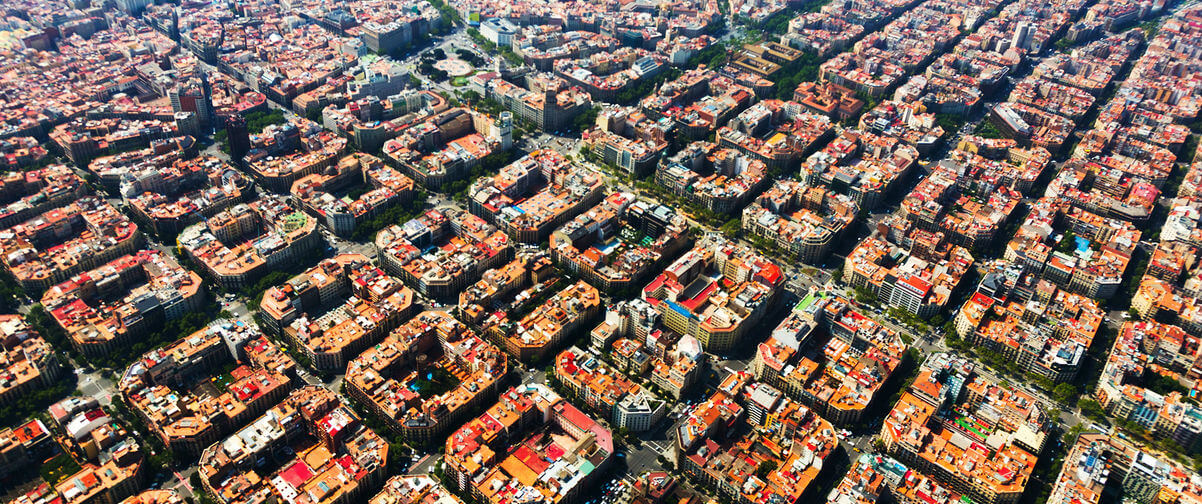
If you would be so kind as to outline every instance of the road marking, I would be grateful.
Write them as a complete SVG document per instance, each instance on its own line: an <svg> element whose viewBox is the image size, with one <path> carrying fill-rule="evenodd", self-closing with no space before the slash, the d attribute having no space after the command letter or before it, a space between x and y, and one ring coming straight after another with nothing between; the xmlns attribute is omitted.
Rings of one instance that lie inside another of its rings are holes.
<svg viewBox="0 0 1202 504"><path fill-rule="evenodd" d="M184 485L188 489L189 493L194 493L193 489L189 482L183 478L181 474L177 471L174 472L180 484Z"/></svg>

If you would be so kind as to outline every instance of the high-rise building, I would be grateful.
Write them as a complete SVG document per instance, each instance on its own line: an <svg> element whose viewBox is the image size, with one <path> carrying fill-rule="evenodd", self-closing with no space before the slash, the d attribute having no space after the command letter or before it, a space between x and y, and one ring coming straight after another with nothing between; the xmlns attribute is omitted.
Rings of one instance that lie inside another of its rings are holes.
<svg viewBox="0 0 1202 504"><path fill-rule="evenodd" d="M201 71L199 83L192 81L181 83L168 91L168 96L174 112L191 112L195 114L203 132L208 133L214 125L215 113L212 100L212 89L205 72Z"/></svg>
<svg viewBox="0 0 1202 504"><path fill-rule="evenodd" d="M178 42L180 37L179 34L179 18L178 7L172 9L171 16L170 27L169 25L168 35L171 40Z"/></svg>
<svg viewBox="0 0 1202 504"><path fill-rule="evenodd" d="M1030 49L1029 45L1034 32L1034 27L1029 21L1022 21L1017 23L1011 44L1012 47L1020 49Z"/></svg>
<svg viewBox="0 0 1202 504"><path fill-rule="evenodd" d="M117 3L118 8L132 15L138 15L151 3L150 0L118 0Z"/></svg>
<svg viewBox="0 0 1202 504"><path fill-rule="evenodd" d="M214 123L213 119L215 115L213 100L212 86L208 78L207 72L202 65L198 65L197 69L200 77L201 97L204 113L199 115L202 122L202 126L206 128L212 128Z"/></svg>
<svg viewBox="0 0 1202 504"><path fill-rule="evenodd" d="M227 140L230 146L231 154L235 160L240 161L245 154L250 150L249 134L245 119L241 115L233 114L225 120L225 126L227 133Z"/></svg>
<svg viewBox="0 0 1202 504"><path fill-rule="evenodd" d="M501 143L502 150L508 150L512 145L512 113L508 111L502 111L496 120L492 121L489 132L492 137Z"/></svg>

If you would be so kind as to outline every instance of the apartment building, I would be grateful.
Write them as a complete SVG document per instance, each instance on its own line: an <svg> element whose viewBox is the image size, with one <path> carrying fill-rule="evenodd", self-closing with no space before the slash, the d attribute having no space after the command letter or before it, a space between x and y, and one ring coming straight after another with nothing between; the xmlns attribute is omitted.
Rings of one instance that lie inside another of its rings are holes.
<svg viewBox="0 0 1202 504"><path fill-rule="evenodd" d="M1045 280L1036 281L1029 276L1021 277L1012 269L987 272L977 290L960 309L954 320L958 333L967 343L997 352L1029 372L1058 383L1073 381L1086 358L1086 354L1104 321L1105 314L1095 301L1087 297L1062 290Z"/></svg>
<svg viewBox="0 0 1202 504"><path fill-rule="evenodd" d="M570 340L584 325L594 320L602 311L600 290L582 280L563 288L540 303L518 320L509 319L493 320L486 324L485 334L515 358L525 362L537 361L551 354L565 342Z"/></svg>
<svg viewBox="0 0 1202 504"><path fill-rule="evenodd" d="M862 453L853 463L847 473L828 497L828 502L836 504L869 504L890 499L901 504L952 504L958 502L964 502L967 497L942 485L929 476L912 470L904 464L890 457L878 454Z"/></svg>
<svg viewBox="0 0 1202 504"><path fill-rule="evenodd" d="M605 105L598 114L594 128L581 133L583 144L605 163L636 176L643 176L656 168L668 146L669 135L674 131L674 125L669 121L655 121L644 111L636 108L613 105Z"/></svg>
<svg viewBox="0 0 1202 504"><path fill-rule="evenodd" d="M742 230L770 241L782 250L789 252L802 262L815 265L824 261L834 245L838 244L859 213L859 206L847 195L835 193L821 186L810 186L796 181L782 180L776 182L742 211Z"/></svg>
<svg viewBox="0 0 1202 504"><path fill-rule="evenodd" d="M301 275L275 291L265 294L263 303L268 320L278 320L282 336L318 369L331 372L344 369L348 361L382 338L405 321L416 308L414 291L363 258L352 256L339 259L350 261L344 264L325 262L310 270L311 276ZM324 270L336 274L340 266L343 273L339 276L325 277ZM350 290L347 295L341 288Z"/></svg>
<svg viewBox="0 0 1202 504"><path fill-rule="evenodd" d="M165 166L156 162L143 164L129 170L121 170L119 190L136 217L142 220L141 224L148 224L161 239L173 238L185 228L228 208L234 205L248 202L253 193L252 180L229 164L211 156L201 156L193 158L176 160Z"/></svg>
<svg viewBox="0 0 1202 504"><path fill-rule="evenodd" d="M298 179L316 173L335 164L345 152L348 140L304 118L296 117L283 124L267 125L263 131L250 137L250 149L242 160L262 187L272 192L285 194Z"/></svg>
<svg viewBox="0 0 1202 504"><path fill-rule="evenodd" d="M46 290L41 299L42 304L67 335L75 349L88 356L103 356L127 347L137 339L155 330L165 322L201 310L207 297L206 288L199 275L183 267L172 257L155 250L144 250L114 260L97 268L79 274Z"/></svg>
<svg viewBox="0 0 1202 504"><path fill-rule="evenodd" d="M25 422L15 427L0 429L0 475L5 477L45 460L54 448L53 439L50 432L41 420L35 419Z"/></svg>
<svg viewBox="0 0 1202 504"><path fill-rule="evenodd" d="M317 229L317 220L288 204L284 197L265 195L252 203L236 205L184 230L177 239L178 245L188 258L200 266L208 277L223 287L233 289L240 288L252 283L267 272L283 264L306 256L322 243Z"/></svg>
<svg viewBox="0 0 1202 504"><path fill-rule="evenodd" d="M53 348L27 324L21 315L0 315L0 346L4 349L0 357L0 404L14 404L35 391L52 385L63 375L64 370Z"/></svg>
<svg viewBox="0 0 1202 504"><path fill-rule="evenodd" d="M437 191L446 184L461 179L474 167L491 154L508 150L512 143L513 119L511 113L502 113L497 119L465 108L459 107L439 112L408 124L382 145L385 159L424 187Z"/></svg>
<svg viewBox="0 0 1202 504"><path fill-rule="evenodd" d="M967 249L946 243L941 235L917 231L902 240L900 246L879 237L871 236L863 239L847 257L843 269L843 281L853 286L869 290L884 304L903 309L923 318L931 317L944 309L954 292L961 287L961 281L975 261Z"/></svg>
<svg viewBox="0 0 1202 504"><path fill-rule="evenodd" d="M1062 198L1046 197L1032 203L1022 226L1007 245L1003 255L1005 260L1041 277L1066 290L1093 298L1106 299L1116 294L1142 233L1131 223L1103 216L1075 206Z"/></svg>
<svg viewBox="0 0 1202 504"><path fill-rule="evenodd" d="M228 504L247 504L272 499L283 500L302 495L310 496L315 504L345 504L368 501L386 482L388 471L389 443L363 424L361 418L333 392L318 386L307 386L294 391L264 414L223 440L206 448L200 457L198 470L204 489ZM285 462L270 473L260 476L254 470L256 460L286 446L293 447Z"/></svg>
<svg viewBox="0 0 1202 504"><path fill-rule="evenodd" d="M571 162L561 154L551 149L539 149L531 152L522 158L501 169L495 176L478 178L468 190L468 204L472 213L499 227L515 240L524 243L537 243L548 238L552 231L584 210L597 204L605 194L604 180L600 174Z"/></svg>
<svg viewBox="0 0 1202 504"><path fill-rule="evenodd" d="M552 258L563 267L578 274L606 292L634 288L657 267L689 243L687 220L667 206L639 200L631 193L611 193L596 206L580 214L553 232L549 241Z"/></svg>
<svg viewBox="0 0 1202 504"><path fill-rule="evenodd" d="M1025 392L997 385L975 373L971 361L938 352L928 357L917 377L886 417L880 435L887 454L917 471L930 476L950 489L978 501L994 504L1018 502L1030 481L1035 465L1047 439L1050 423L1046 407Z"/></svg>
<svg viewBox="0 0 1202 504"><path fill-rule="evenodd" d="M1162 377L1173 380L1196 379L1199 375L1194 363L1196 350L1185 342L1192 338L1178 326L1151 321L1130 321L1124 323L1109 354L1096 389L1093 394L1106 411L1117 418L1140 425L1156 438L1170 439L1188 452L1196 452L1202 448L1202 410L1175 391L1163 395L1145 386L1146 381Z"/></svg>
<svg viewBox="0 0 1202 504"><path fill-rule="evenodd" d="M762 100L742 111L716 132L717 144L733 148L744 154L762 162L772 171L793 171L806 154L833 137L834 131L832 121L828 116L814 113L798 102L775 100Z"/></svg>
<svg viewBox="0 0 1202 504"><path fill-rule="evenodd" d="M345 378L349 395L366 405L392 430L411 443L425 445L443 438L449 430L460 424L466 415L496 396L498 384L508 372L507 356L499 349L476 336L463 324L445 312L427 311L417 315L348 363Z"/></svg>
<svg viewBox="0 0 1202 504"><path fill-rule="evenodd" d="M65 165L55 164L40 169L25 171L12 171L4 173L0 183L0 227L10 227L25 221L50 209L66 206L72 202L87 195L88 189L83 179Z"/></svg>
<svg viewBox="0 0 1202 504"><path fill-rule="evenodd" d="M800 169L800 179L810 185L818 185L830 188L834 192L850 196L862 209L871 210L877 208L886 196L894 192L897 181L904 178L917 163L919 152L912 146L892 137L879 135L869 132L849 129L804 161Z"/></svg>
<svg viewBox="0 0 1202 504"><path fill-rule="evenodd" d="M517 252L514 260L502 266L490 269L481 274L481 279L461 292L457 306L459 318L470 325L479 325L488 316L493 313L491 309L511 294L520 289L544 285L553 279L555 272L549 255L544 251L531 251L523 250Z"/></svg>
<svg viewBox="0 0 1202 504"><path fill-rule="evenodd" d="M906 345L899 334L882 326L852 307L849 301L827 291L811 289L772 332L766 341L757 345L756 355L749 368L757 380L771 386L804 403L834 424L847 426L859 423L878 399L878 393L888 383L906 351Z"/></svg>
<svg viewBox="0 0 1202 504"><path fill-rule="evenodd" d="M428 475L399 475L391 477L385 483L379 493L369 499L367 504L415 504L423 502L428 502L442 504L462 504L462 501L445 487L437 480Z"/></svg>
<svg viewBox="0 0 1202 504"><path fill-rule="evenodd" d="M1140 502L1156 501L1170 503L1182 503L1202 497L1202 489L1192 477L1193 471L1171 460L1145 450L1119 437L1096 433L1083 433L1070 448L1062 469L1054 482L1049 499L1059 502L1078 502L1082 504L1099 504L1116 492L1125 500Z"/></svg>
<svg viewBox="0 0 1202 504"><path fill-rule="evenodd" d="M493 78L483 83L484 97L493 99L511 112L515 118L532 123L538 129L544 131L557 131L569 127L571 119L593 107L593 101L586 89L570 84L568 80L559 77L541 76L527 79L531 82L529 89L515 85L498 77Z"/></svg>
<svg viewBox="0 0 1202 504"><path fill-rule="evenodd" d="M768 182L768 166L762 161L739 150L701 141L691 143L675 155L661 163L654 174L656 183L700 208L719 214L736 213L746 205L749 199L761 191Z"/></svg>
<svg viewBox="0 0 1202 504"><path fill-rule="evenodd" d="M99 266L123 255L134 253L142 244L142 235L135 224L105 200L95 197L86 197L73 201L65 207L50 209L38 216L9 228L0 236L0 250L3 254L4 265L25 290L32 293L42 292L74 275Z"/></svg>
<svg viewBox="0 0 1202 504"><path fill-rule="evenodd" d="M714 487L721 498L737 503L776 502L796 504L814 496L815 480L823 474L824 461L834 452L836 441L832 424L798 403L782 396L780 391L766 384L755 382L747 375L730 374L726 377L711 398L692 410L677 430L689 436L679 438L679 467L692 478ZM734 430L741 420L749 429L745 435ZM765 466L773 468L761 476L756 468Z"/></svg>
<svg viewBox="0 0 1202 504"><path fill-rule="evenodd" d="M708 238L670 265L643 289L641 297L659 311L664 326L679 334L695 337L709 353L724 353L735 347L773 305L783 279L781 268L769 259L744 246L729 243L720 238Z"/></svg>
<svg viewBox="0 0 1202 504"><path fill-rule="evenodd" d="M478 216L453 208L433 209L403 224L389 226L377 233L374 243L381 265L385 271L397 276L419 293L438 299L450 299L477 280L483 272L507 262L512 254L512 241L507 234Z"/></svg>
<svg viewBox="0 0 1202 504"><path fill-rule="evenodd" d="M220 320L167 346L147 353L130 365L122 375L118 385L124 400L162 443L174 451L190 456L196 455L223 436L261 414L284 398L293 386L293 378L270 369L245 366L235 368L225 391L215 395L191 387L197 379L207 379L213 369L235 361L239 355L238 349L252 338L260 335L257 327L240 320Z"/></svg>
<svg viewBox="0 0 1202 504"><path fill-rule="evenodd" d="M500 504L504 502L539 500L552 503L574 504L588 500L586 492L597 483L615 458L613 433L543 385L528 384L503 392L499 401L480 416L469 421L447 438L444 454L446 481L449 486L485 502ZM548 442L552 437L564 440L564 444ZM553 458L547 454L565 452Z"/></svg>
<svg viewBox="0 0 1202 504"><path fill-rule="evenodd" d="M616 428L624 428L632 432L645 432L664 418L668 405L650 393L593 354L572 346L555 357L555 372L556 380L595 413L610 420Z"/></svg>
<svg viewBox="0 0 1202 504"><path fill-rule="evenodd" d="M356 153L343 158L334 166L333 173L325 172L308 175L296 181L290 191L297 205L322 222L330 231L339 236L348 236L361 224L379 214L390 207L410 201L415 195L415 184L413 180L383 163L380 159L368 154ZM336 197L333 193L344 190L350 186L366 182L372 183L373 188L354 199Z"/></svg>

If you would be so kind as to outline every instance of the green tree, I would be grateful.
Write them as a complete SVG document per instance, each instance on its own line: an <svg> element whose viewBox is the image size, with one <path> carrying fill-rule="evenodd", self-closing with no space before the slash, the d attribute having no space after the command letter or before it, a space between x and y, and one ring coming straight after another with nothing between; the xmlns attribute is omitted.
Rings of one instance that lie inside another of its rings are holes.
<svg viewBox="0 0 1202 504"><path fill-rule="evenodd" d="M593 127L600 110L600 106L595 106L582 113L577 115L573 120L573 126L576 132L583 132Z"/></svg>
<svg viewBox="0 0 1202 504"><path fill-rule="evenodd" d="M1056 245L1055 250L1062 253L1069 253L1076 248L1075 234L1070 230L1064 233L1061 239Z"/></svg>
<svg viewBox="0 0 1202 504"><path fill-rule="evenodd" d="M1068 383L1060 383L1053 388L1052 393L1053 399L1062 404L1072 404L1072 403L1079 392L1076 387Z"/></svg>
<svg viewBox="0 0 1202 504"><path fill-rule="evenodd" d="M393 441L389 443L389 464L394 471L400 471L404 469L404 464L408 461L412 451L402 443L398 441Z"/></svg>
<svg viewBox="0 0 1202 504"><path fill-rule="evenodd" d="M20 286L19 282L6 271L0 270L0 311L7 313L13 312L20 306L21 302L26 296L24 289Z"/></svg>
<svg viewBox="0 0 1202 504"><path fill-rule="evenodd" d="M1173 392L1177 392L1186 395L1189 390L1184 386L1175 378L1163 375L1152 373L1152 376L1145 380L1147 388L1163 395Z"/></svg>
<svg viewBox="0 0 1202 504"><path fill-rule="evenodd" d="M351 239L358 241L370 239L381 229L393 224L401 224L414 218L423 211L427 198L425 192L419 191L415 197L406 203L395 205L381 212L374 217L359 224L351 234Z"/></svg>
<svg viewBox="0 0 1202 504"><path fill-rule="evenodd" d="M964 118L957 114L952 114L940 113L936 115L936 120L938 124L944 131L948 137L954 136L964 124Z"/></svg>
<svg viewBox="0 0 1202 504"><path fill-rule="evenodd" d="M990 139L997 139L1004 138L1007 136L1000 130L999 130L993 122L988 119L981 121L974 131L974 134L983 138Z"/></svg>
<svg viewBox="0 0 1202 504"><path fill-rule="evenodd" d="M778 462L771 460L762 463L756 468L755 472L756 476L762 480L766 479L769 474L774 471L778 468Z"/></svg>
<svg viewBox="0 0 1202 504"><path fill-rule="evenodd" d="M724 236L732 240L736 239L739 237L741 230L741 222L737 219L731 219L722 224L720 229Z"/></svg>
<svg viewBox="0 0 1202 504"><path fill-rule="evenodd" d="M39 469L40 474L43 480L51 485L55 485L67 477L81 470L79 464L75 462L69 454L65 453L61 453L56 456L44 462Z"/></svg>
<svg viewBox="0 0 1202 504"><path fill-rule="evenodd" d="M1080 409L1082 414L1095 421L1105 421L1105 415L1104 410L1096 400L1086 397L1079 400L1077 405Z"/></svg>
<svg viewBox="0 0 1202 504"><path fill-rule="evenodd" d="M795 14L791 10L787 10L772 16L762 23L762 30L766 33L777 35L783 35L788 29L789 22Z"/></svg>
<svg viewBox="0 0 1202 504"><path fill-rule="evenodd" d="M1142 24L1138 28L1144 31L1148 40L1150 40L1155 37L1159 29L1160 20L1150 20Z"/></svg>
<svg viewBox="0 0 1202 504"><path fill-rule="evenodd" d="M692 69L704 64L711 69L715 69L721 66L726 62L727 56L727 48L723 43L719 42L709 46L693 55L686 64L686 68Z"/></svg>
<svg viewBox="0 0 1202 504"><path fill-rule="evenodd" d="M259 111L248 113L245 117L247 125L247 129L250 134L257 134L270 125L282 124L286 122L282 111L273 109L268 111Z"/></svg>
<svg viewBox="0 0 1202 504"><path fill-rule="evenodd" d="M865 304L874 305L878 303L877 295L868 289L861 287L853 287L853 293L855 301L861 304Z"/></svg>

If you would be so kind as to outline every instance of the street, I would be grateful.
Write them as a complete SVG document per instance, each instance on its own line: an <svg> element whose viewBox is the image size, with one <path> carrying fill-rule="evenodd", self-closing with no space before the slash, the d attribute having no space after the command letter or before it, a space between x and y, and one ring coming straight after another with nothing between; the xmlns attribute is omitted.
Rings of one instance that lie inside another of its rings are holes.
<svg viewBox="0 0 1202 504"><path fill-rule="evenodd" d="M113 397L119 395L116 384L102 375L98 370L90 373L81 373L79 368L75 368L78 376L78 389L83 395L96 398L100 404L106 406L110 404Z"/></svg>

